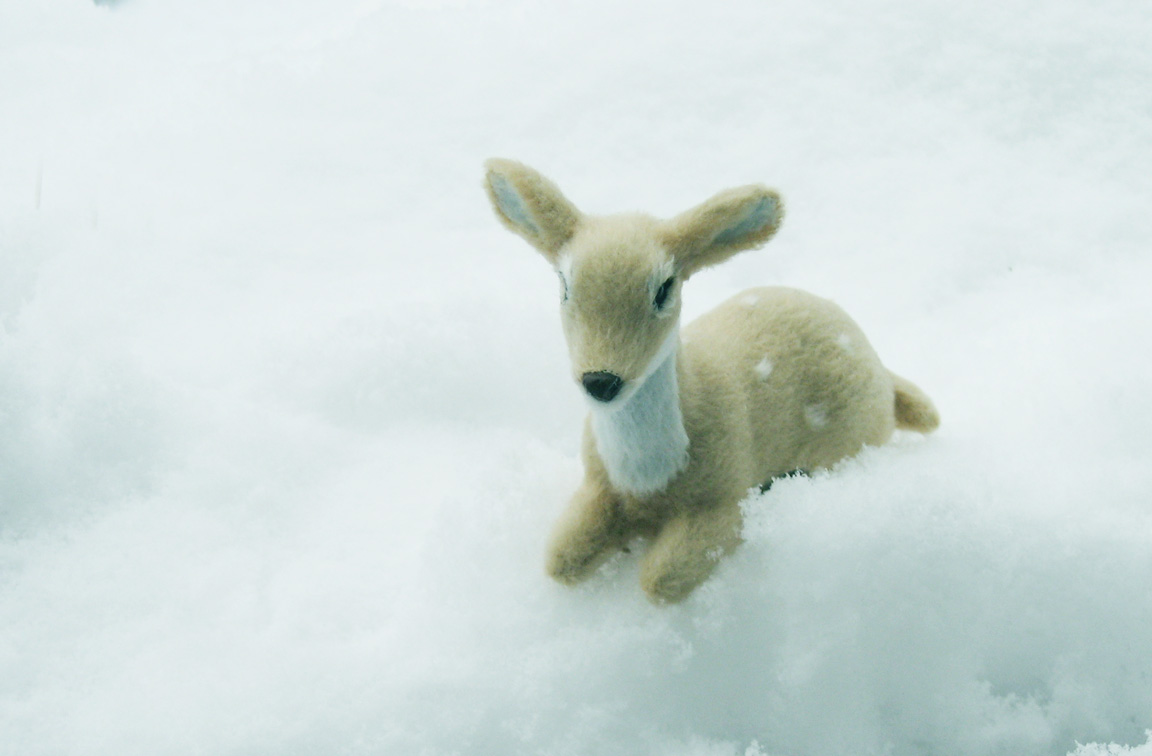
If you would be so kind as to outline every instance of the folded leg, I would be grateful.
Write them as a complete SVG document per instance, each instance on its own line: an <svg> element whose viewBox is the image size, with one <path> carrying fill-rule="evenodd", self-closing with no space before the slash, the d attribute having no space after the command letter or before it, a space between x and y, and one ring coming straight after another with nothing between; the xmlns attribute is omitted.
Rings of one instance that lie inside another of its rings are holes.
<svg viewBox="0 0 1152 756"><path fill-rule="evenodd" d="M741 515L738 504L678 515L666 523L652 544L641 565L641 585L648 596L654 603L674 603L683 599L710 575L721 557L735 548L740 543Z"/></svg>
<svg viewBox="0 0 1152 756"><path fill-rule="evenodd" d="M586 480L575 493L565 513L555 527L548 551L547 573L562 583L573 584L587 577L614 552L624 545L623 525L616 499L609 491Z"/></svg>

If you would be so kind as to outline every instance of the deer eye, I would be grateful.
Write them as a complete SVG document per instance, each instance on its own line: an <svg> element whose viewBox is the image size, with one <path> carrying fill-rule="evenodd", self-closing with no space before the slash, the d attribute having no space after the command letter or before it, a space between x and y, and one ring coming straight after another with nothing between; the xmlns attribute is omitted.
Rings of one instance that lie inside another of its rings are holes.
<svg viewBox="0 0 1152 756"><path fill-rule="evenodd" d="M663 309L668 299L670 293L675 281L675 277L670 277L663 282L657 290L654 297L653 304L657 310Z"/></svg>

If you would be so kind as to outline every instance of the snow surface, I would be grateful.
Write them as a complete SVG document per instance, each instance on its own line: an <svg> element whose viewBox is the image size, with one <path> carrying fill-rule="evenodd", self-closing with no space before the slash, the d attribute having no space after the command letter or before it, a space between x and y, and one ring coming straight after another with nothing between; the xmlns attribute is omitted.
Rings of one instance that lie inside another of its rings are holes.
<svg viewBox="0 0 1152 756"><path fill-rule="evenodd" d="M872 0L681 2L403 0L124 2L109 5L74 0L0 5L0 754L664 754L686 756L1152 754L1152 391L1152 253L1152 11L1128 0ZM770 246L695 277L684 289L684 313L693 317L749 285L788 283L837 300L860 322L889 366L925 387L942 409L943 428L927 441L907 434L827 475L789 479L747 502L747 543L686 604L661 610L642 599L634 556L616 559L583 588L563 589L541 574L545 534L581 475L577 452L583 401L568 375L553 274L535 252L498 225L481 190L481 161L495 155L521 159L547 172L585 210L676 213L728 186L766 180L786 196L789 217Z"/></svg>

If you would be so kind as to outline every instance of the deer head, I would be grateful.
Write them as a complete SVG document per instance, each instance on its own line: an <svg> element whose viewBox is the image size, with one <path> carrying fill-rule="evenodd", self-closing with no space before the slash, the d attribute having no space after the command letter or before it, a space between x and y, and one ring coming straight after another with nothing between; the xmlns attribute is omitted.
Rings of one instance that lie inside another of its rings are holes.
<svg viewBox="0 0 1152 756"><path fill-rule="evenodd" d="M602 216L583 215L550 180L527 166L510 160L494 159L487 162L486 187L497 216L511 230L532 244L552 265L559 277L562 318L574 379L599 406L622 405L677 348L681 285L696 271L722 261L740 251L760 246L773 236L783 216L783 205L777 193L757 184L728 190L668 221L636 213Z"/></svg>

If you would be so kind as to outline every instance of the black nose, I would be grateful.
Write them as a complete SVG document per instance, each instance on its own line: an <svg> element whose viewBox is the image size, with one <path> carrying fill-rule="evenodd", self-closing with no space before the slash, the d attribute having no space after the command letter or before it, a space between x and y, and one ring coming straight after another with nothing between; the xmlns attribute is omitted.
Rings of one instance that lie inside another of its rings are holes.
<svg viewBox="0 0 1152 756"><path fill-rule="evenodd" d="M618 393L625 383L621 378L609 372L597 371L583 374L581 380L586 391L594 398L602 402L610 402Z"/></svg>

